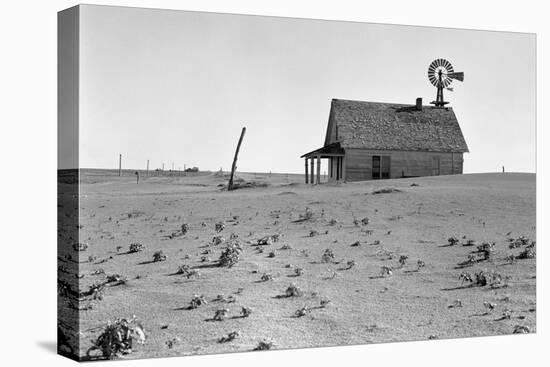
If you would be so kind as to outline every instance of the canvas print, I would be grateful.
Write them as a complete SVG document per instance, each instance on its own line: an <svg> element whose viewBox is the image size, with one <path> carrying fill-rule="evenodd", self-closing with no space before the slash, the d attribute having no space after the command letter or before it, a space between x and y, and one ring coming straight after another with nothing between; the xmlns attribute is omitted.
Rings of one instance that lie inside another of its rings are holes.
<svg viewBox="0 0 550 367"><path fill-rule="evenodd" d="M103 6L79 5L58 14L58 352L79 361L145 358L531 333L536 332L535 70L536 36L532 34Z"/></svg>

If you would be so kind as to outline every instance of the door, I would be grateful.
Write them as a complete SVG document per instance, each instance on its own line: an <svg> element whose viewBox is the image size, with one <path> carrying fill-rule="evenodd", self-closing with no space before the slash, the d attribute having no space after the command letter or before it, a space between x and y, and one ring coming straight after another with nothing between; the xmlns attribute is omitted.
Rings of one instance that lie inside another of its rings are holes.
<svg viewBox="0 0 550 367"><path fill-rule="evenodd" d="M432 174L433 176L437 176L440 175L440 157L438 156L433 156L432 159Z"/></svg>
<svg viewBox="0 0 550 367"><path fill-rule="evenodd" d="M372 179L380 179L381 177L381 163L380 156L372 156Z"/></svg>
<svg viewBox="0 0 550 367"><path fill-rule="evenodd" d="M390 176L391 162L391 156L379 156L375 155L377 156L372 156L372 179L389 179L391 175Z"/></svg>
<svg viewBox="0 0 550 367"><path fill-rule="evenodd" d="M381 178L384 179L389 179L390 177L390 156L382 156L381 159Z"/></svg>

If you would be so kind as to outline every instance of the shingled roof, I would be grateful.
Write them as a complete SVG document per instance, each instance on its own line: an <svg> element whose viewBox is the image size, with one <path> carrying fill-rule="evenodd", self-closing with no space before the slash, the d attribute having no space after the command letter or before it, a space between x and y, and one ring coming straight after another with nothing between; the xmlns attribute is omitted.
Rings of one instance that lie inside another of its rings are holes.
<svg viewBox="0 0 550 367"><path fill-rule="evenodd" d="M336 140L331 138L331 132L335 131L334 123L337 127L338 141L344 149L349 148L377 149L382 150L431 151L438 152L468 152L468 148L457 120L452 108L437 108L430 106L425 106L419 111L415 105L394 104L335 99L332 101L325 145L332 143Z"/></svg>

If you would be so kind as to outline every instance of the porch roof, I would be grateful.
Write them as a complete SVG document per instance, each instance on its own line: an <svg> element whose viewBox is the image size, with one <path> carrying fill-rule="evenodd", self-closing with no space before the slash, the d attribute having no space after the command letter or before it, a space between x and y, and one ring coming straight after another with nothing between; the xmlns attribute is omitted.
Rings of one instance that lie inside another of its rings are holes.
<svg viewBox="0 0 550 367"><path fill-rule="evenodd" d="M303 158L314 158L318 156L322 158L326 158L338 156L344 156L344 150L341 146L339 142L337 142L325 146L305 154L300 157Z"/></svg>

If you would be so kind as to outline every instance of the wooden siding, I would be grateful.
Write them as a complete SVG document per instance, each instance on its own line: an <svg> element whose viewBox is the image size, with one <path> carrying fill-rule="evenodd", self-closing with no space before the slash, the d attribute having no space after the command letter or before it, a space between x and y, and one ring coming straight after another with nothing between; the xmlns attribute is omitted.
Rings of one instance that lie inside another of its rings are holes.
<svg viewBox="0 0 550 367"><path fill-rule="evenodd" d="M344 176L347 181L372 180L372 155L391 156L390 171L390 178L399 178L405 176L432 176L432 165L433 157L439 157L439 175L461 174L463 171L463 153L448 153L408 151L373 150L361 149L345 149L345 171Z"/></svg>

